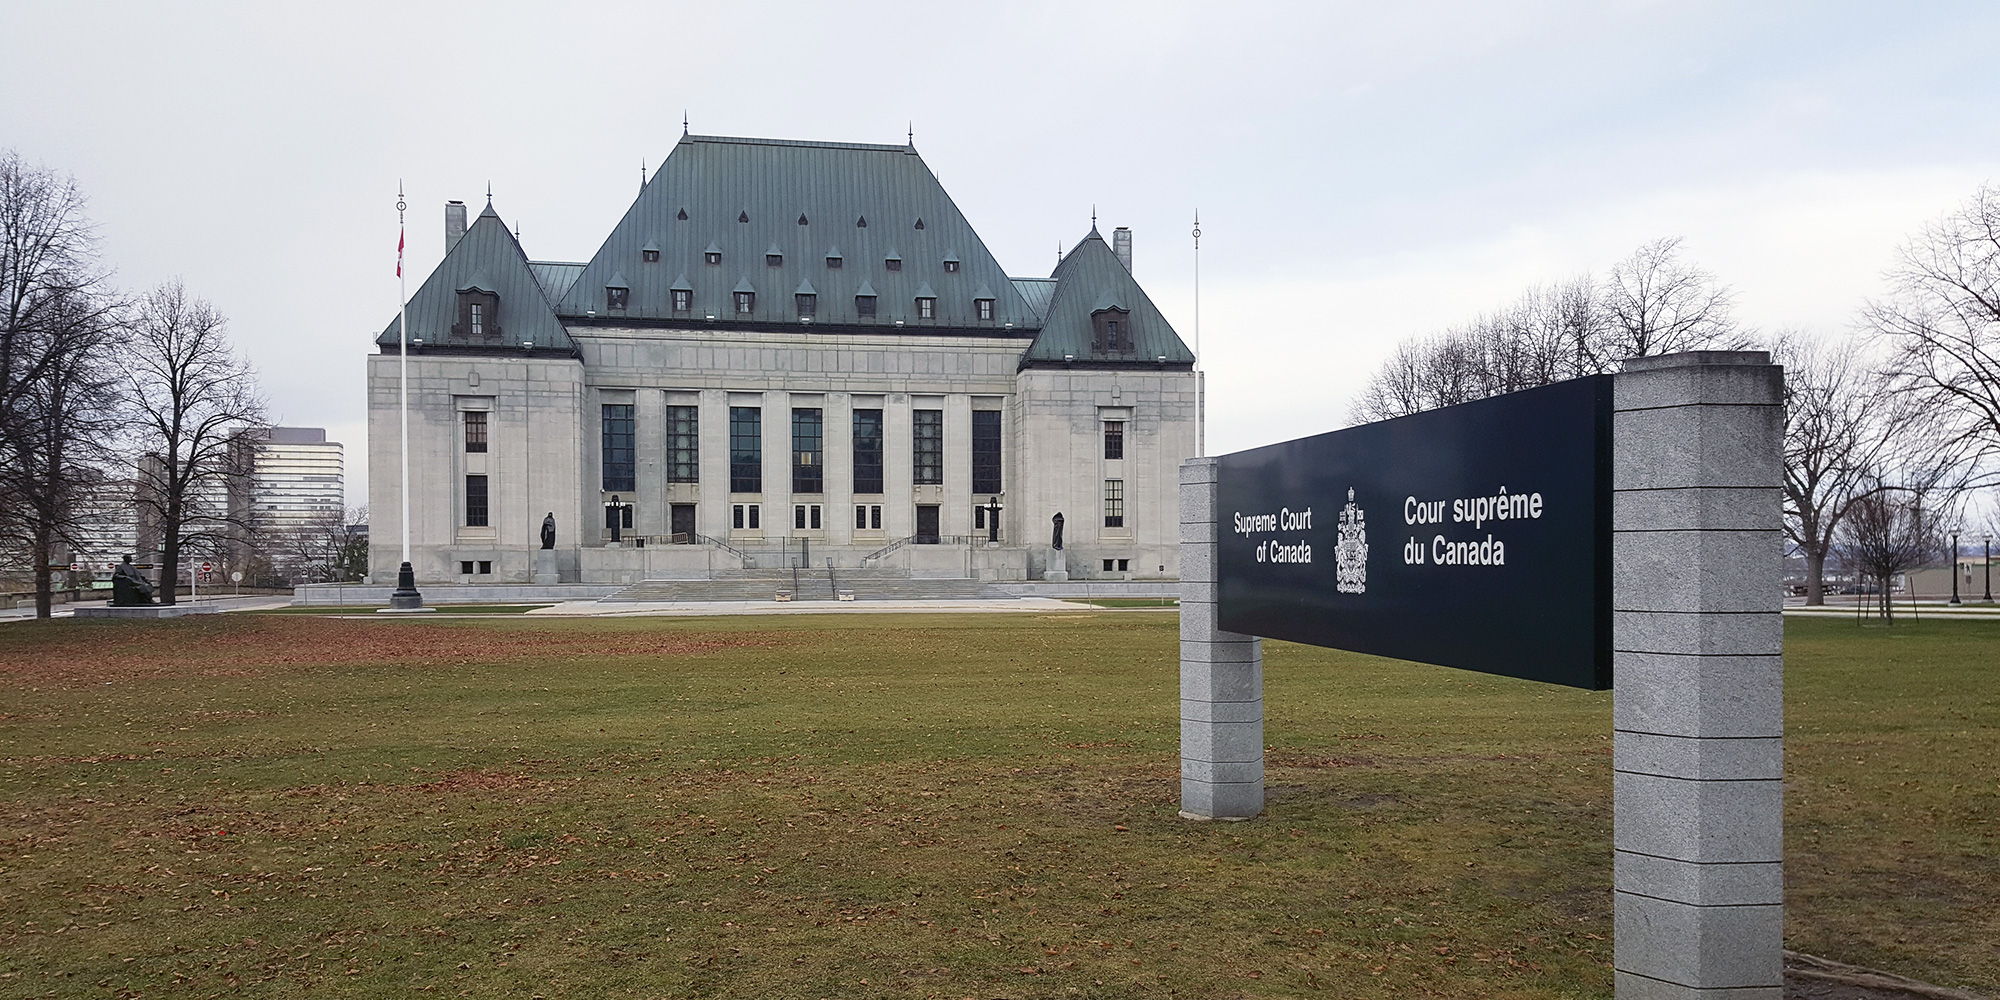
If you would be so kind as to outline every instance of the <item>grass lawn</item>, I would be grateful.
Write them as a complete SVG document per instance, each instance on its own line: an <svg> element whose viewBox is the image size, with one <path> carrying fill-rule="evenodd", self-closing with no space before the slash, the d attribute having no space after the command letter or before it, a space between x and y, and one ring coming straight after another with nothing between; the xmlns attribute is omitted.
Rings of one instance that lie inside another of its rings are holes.
<svg viewBox="0 0 2000 1000"><path fill-rule="evenodd" d="M1196 824L1178 820L1175 615L1078 610L1041 616L789 616L680 619L427 621L221 615L152 622L18 624L0 630L0 996L255 996L716 997L1607 996L1610 990L1610 696L1277 643L1267 644L1268 814L1251 824ZM2000 989L2000 721L2000 623L1944 622L1866 630L1836 619L1788 622L1788 946L1950 985Z"/></svg>

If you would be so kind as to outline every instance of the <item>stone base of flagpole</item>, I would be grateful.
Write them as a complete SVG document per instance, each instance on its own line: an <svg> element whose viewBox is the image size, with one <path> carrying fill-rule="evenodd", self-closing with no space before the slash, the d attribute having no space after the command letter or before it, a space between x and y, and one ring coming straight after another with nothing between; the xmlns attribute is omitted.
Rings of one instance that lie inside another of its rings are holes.
<svg viewBox="0 0 2000 1000"><path fill-rule="evenodd" d="M391 594L389 608L381 609L377 613L414 613L429 612L434 610L423 605L423 599L415 584L412 564L406 561L401 564L398 574L397 589Z"/></svg>

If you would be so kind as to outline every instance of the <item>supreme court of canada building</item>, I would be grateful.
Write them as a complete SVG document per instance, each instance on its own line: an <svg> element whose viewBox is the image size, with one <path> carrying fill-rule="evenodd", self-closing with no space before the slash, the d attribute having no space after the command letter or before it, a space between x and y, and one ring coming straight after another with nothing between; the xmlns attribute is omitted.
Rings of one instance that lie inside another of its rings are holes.
<svg viewBox="0 0 2000 1000"><path fill-rule="evenodd" d="M1200 447L1201 391L1193 354L1132 277L1130 232L1117 230L1109 244L1093 227L1046 278L1008 277L912 146L767 140L684 135L588 263L531 261L490 202L469 224L464 204L446 205L446 256L408 300L411 558L418 582L528 583L535 575L545 516L553 514L558 582L592 584L701 579L717 570L802 564L1005 582L1043 579L1055 514L1061 512L1069 580L1169 580L1178 576L1178 467ZM368 363L371 579L393 581L400 558L399 325L392 317Z"/></svg>

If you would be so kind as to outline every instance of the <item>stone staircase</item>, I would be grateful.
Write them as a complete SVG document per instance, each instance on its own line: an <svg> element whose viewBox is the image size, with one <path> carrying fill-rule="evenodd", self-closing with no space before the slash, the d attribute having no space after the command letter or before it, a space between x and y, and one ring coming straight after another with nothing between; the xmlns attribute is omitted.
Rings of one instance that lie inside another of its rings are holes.
<svg viewBox="0 0 2000 1000"><path fill-rule="evenodd" d="M604 598L600 602L660 603L665 602L773 601L779 592L790 592L792 601L836 601L836 590L851 592L856 601L904 600L975 599L1013 600L1015 596L995 586L973 579L910 578L904 571L882 568L833 570L831 582L827 568L812 569L784 569L719 570L708 580L652 580L639 582Z"/></svg>

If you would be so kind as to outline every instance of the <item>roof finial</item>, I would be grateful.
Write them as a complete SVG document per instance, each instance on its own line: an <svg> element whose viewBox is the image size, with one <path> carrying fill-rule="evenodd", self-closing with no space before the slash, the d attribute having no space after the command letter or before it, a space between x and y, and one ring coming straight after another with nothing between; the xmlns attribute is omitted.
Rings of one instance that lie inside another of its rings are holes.
<svg viewBox="0 0 2000 1000"><path fill-rule="evenodd" d="M689 135L689 123L687 110L684 109L683 121L684 135Z"/></svg>
<svg viewBox="0 0 2000 1000"><path fill-rule="evenodd" d="M493 194L491 181L489 180L486 195L488 207L490 208L492 203Z"/></svg>
<svg viewBox="0 0 2000 1000"><path fill-rule="evenodd" d="M640 190L642 194L645 190L647 178L647 169L645 160L642 156L641 172L641 179Z"/></svg>
<svg viewBox="0 0 2000 1000"><path fill-rule="evenodd" d="M913 147L914 143L914 138L913 119L908 123L907 138L907 144Z"/></svg>

